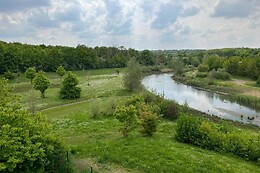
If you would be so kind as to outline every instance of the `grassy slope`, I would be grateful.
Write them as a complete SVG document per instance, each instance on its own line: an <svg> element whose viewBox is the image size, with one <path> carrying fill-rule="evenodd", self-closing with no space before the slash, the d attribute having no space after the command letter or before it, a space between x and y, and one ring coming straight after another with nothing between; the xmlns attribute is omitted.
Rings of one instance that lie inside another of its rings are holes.
<svg viewBox="0 0 260 173"><path fill-rule="evenodd" d="M77 152L76 158L87 165L79 165L83 169L85 166L90 165L100 172L201 172L260 172L260 166L228 154L221 154L205 150L189 145L178 143L174 138L174 130L176 126L176 122L161 121L158 133L153 138L146 138L139 135L137 130L131 134L129 138L123 138L118 131L120 124L112 117L104 117L92 118L90 114L92 105L99 105L102 110L111 103L111 100L116 100L117 104L121 104L126 98L130 97L130 93L126 92L122 87L122 76L117 76L112 68L107 70L100 70L80 72L76 72L81 82L80 83L83 89L82 98L72 101L79 103L63 105L69 101L62 101L58 99L58 90L60 79L53 73L48 75L51 79L52 87L46 91L47 98L43 99L39 98L40 94L38 93L37 104L43 107L50 107L50 109L40 111L46 115L49 121L53 124L54 132L62 137L67 145L71 146L73 150ZM29 82L21 77L19 84L15 81L11 82L11 86L19 86L14 90L21 95L24 104L28 98L28 91L32 90ZM248 134L255 131L247 130Z"/></svg>

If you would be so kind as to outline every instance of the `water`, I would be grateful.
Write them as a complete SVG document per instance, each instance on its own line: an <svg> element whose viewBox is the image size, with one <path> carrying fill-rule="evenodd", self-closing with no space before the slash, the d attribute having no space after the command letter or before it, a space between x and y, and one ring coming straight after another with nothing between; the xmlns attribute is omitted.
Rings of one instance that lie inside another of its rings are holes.
<svg viewBox="0 0 260 173"><path fill-rule="evenodd" d="M166 99L174 100L180 104L188 103L189 107L193 108L202 112L220 117L224 119L228 119L245 123L251 123L260 126L260 113L252 109L239 104L239 103L229 101L225 96L207 91L199 90L193 87L178 83L171 78L172 74L155 74L157 75L152 75L145 77L142 81L142 83L147 90L160 94L163 94ZM248 117L254 117L254 120L248 120ZM243 115L243 118L240 116Z"/></svg>

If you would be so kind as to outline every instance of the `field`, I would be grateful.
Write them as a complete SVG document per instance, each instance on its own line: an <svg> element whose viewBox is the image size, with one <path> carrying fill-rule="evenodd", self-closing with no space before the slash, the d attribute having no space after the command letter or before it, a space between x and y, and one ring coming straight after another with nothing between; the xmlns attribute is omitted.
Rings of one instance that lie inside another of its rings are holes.
<svg viewBox="0 0 260 173"><path fill-rule="evenodd" d="M21 101L27 108L34 104L36 109L47 117L48 121L52 124L54 133L61 137L66 145L70 147L71 152L71 161L79 172L89 172L91 166L95 172L208 172L239 172L243 173L260 172L260 168L259 164L244 160L230 154L213 152L190 145L177 142L174 137L175 134L176 122L161 119L157 133L152 137L144 137L138 133L138 130L134 131L128 138L124 138L119 131L120 123L112 116L104 115L104 112L110 111L111 105L123 105L125 101L134 94L127 91L123 88L123 69L119 69L121 74L117 75L115 69L104 69L102 70L80 71L75 72L80 81L80 87L82 87L82 98L70 101L66 100L59 100L58 95L61 80L56 73L46 73L51 81L51 86L46 92L46 98L40 98L40 93L33 90L29 81L23 75L13 81L8 82L10 86L14 87L13 93L17 94L21 96ZM246 133L259 133L259 129L241 129ZM92 114L94 110L99 112L95 118Z"/></svg>

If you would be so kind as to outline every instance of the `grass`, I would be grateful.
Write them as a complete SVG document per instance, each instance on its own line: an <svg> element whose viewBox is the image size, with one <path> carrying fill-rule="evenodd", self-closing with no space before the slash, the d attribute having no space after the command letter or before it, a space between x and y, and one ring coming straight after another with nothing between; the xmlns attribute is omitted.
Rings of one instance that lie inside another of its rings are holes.
<svg viewBox="0 0 260 173"><path fill-rule="evenodd" d="M113 116L104 116L104 111L105 113L113 101L116 105L120 105L124 104L125 100L131 97L132 93L127 92L122 85L122 75L116 75L115 69L106 69L104 70L82 71L75 72L79 78L82 89L82 98L70 101L58 99L58 95L60 79L55 73L47 73L51 81L51 86L46 93L47 98L41 99L38 91L36 105L42 114L46 115L48 121L52 124L54 133L63 138L65 144L70 147L73 154L75 164L78 168L78 172L88 172L90 167L94 167L94 172L208 172L242 172L260 172L260 166L255 163L243 160L232 155L210 151L189 145L177 142L174 137L175 134L176 122L168 121L161 119L158 132L152 137L144 137L139 134L137 129L127 138L123 138L121 133L119 132L120 124ZM29 81L21 76L19 84L17 81L10 81L10 85L15 87L14 93L21 95L22 101L26 106L29 98L28 91L32 91ZM97 104L99 102L99 115L94 119L91 114L92 106ZM249 129L241 129L248 133L259 133L257 130Z"/></svg>

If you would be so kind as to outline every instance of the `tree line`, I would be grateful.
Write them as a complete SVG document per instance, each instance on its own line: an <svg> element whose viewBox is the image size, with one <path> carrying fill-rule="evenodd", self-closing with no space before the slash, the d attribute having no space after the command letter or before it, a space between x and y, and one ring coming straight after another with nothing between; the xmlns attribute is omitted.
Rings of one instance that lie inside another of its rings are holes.
<svg viewBox="0 0 260 173"><path fill-rule="evenodd" d="M141 64L146 65L155 65L154 55L151 51L147 50L142 51L138 51L131 48L127 49L122 46L118 48L114 47L88 47L84 45L79 45L75 47L59 46L34 45L25 44L17 43L8 43L0 41L0 74L7 72L15 73L20 72L24 72L30 67L35 67L37 71L42 70L46 72L52 71L56 71L57 67L61 65L67 70L97 69L104 68L116 68L125 67L130 58L135 57Z"/></svg>

